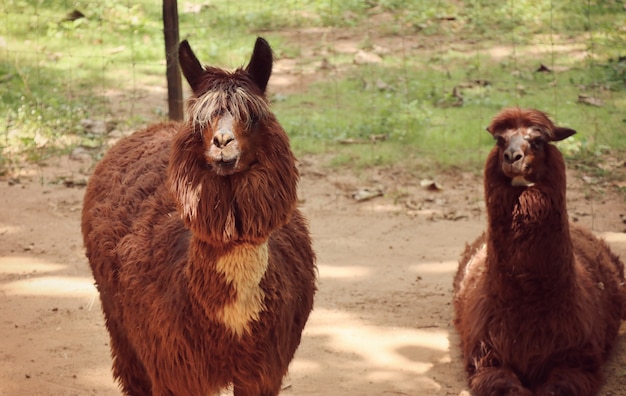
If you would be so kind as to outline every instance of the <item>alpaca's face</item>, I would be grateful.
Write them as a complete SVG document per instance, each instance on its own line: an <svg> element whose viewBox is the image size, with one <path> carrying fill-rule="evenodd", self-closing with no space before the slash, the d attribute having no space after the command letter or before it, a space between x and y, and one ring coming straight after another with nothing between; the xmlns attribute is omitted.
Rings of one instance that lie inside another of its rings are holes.
<svg viewBox="0 0 626 396"><path fill-rule="evenodd" d="M551 141L560 141L576 133L573 129L555 126L546 114L534 109L509 108L504 110L494 118L487 130L491 133L497 143L500 167L503 174L510 179L513 186L530 186L540 181L546 169L546 149Z"/></svg>
<svg viewBox="0 0 626 396"><path fill-rule="evenodd" d="M536 181L542 169L542 165L545 157L544 147L547 142L545 133L539 127L533 126L495 132L493 135L497 142L501 167L502 171L507 177L511 179L511 184L515 186L530 186Z"/></svg>
<svg viewBox="0 0 626 396"><path fill-rule="evenodd" d="M224 175L231 174L237 170L240 164L241 152L238 135L240 131L241 127L235 123L234 119L230 113L220 117L213 123L213 127L204 132L205 158L207 162L217 174Z"/></svg>
<svg viewBox="0 0 626 396"><path fill-rule="evenodd" d="M254 149L255 130L259 121L255 120L243 123L234 118L231 114L227 113L219 117L215 117L203 132L204 152L204 156L207 163L215 173L221 176L225 176L248 170L252 164L256 162L256 152Z"/></svg>

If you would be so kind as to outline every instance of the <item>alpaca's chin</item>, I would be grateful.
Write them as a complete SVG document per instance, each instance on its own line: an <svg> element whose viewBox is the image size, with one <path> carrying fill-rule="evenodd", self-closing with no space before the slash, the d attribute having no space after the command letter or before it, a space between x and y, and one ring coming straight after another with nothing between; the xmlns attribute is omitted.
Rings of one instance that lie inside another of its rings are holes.
<svg viewBox="0 0 626 396"><path fill-rule="evenodd" d="M531 176L527 169L522 170L514 168L510 166L508 167L503 167L503 172L505 176L511 180L511 186L518 187L532 187L535 183L528 180L526 176Z"/></svg>
<svg viewBox="0 0 626 396"><path fill-rule="evenodd" d="M521 176L516 176L511 179L511 184L512 186L521 187L530 187L534 185L535 183L529 181L522 176L520 175Z"/></svg>
<svg viewBox="0 0 626 396"><path fill-rule="evenodd" d="M236 173L238 171L234 168L232 168L220 166L213 166L212 169L215 174L219 176L224 176L222 177L230 176Z"/></svg>
<svg viewBox="0 0 626 396"><path fill-rule="evenodd" d="M239 170L237 166L238 162L237 160L232 160L230 161L215 161L210 164L211 168L216 175L223 176L229 176L233 174L238 172Z"/></svg>

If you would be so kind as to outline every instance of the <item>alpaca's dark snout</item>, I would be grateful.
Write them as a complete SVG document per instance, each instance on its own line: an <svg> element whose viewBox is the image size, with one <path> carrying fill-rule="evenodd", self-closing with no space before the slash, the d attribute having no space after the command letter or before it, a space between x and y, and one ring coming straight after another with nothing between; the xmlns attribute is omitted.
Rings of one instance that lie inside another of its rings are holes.
<svg viewBox="0 0 626 396"><path fill-rule="evenodd" d="M523 159L524 155L522 151L509 148L509 149L506 150L504 154L504 158L507 163L512 164L522 159Z"/></svg>
<svg viewBox="0 0 626 396"><path fill-rule="evenodd" d="M514 136L510 141L508 145L503 154L504 160L507 164L513 164L523 159L524 157L524 146L527 142L520 136Z"/></svg>

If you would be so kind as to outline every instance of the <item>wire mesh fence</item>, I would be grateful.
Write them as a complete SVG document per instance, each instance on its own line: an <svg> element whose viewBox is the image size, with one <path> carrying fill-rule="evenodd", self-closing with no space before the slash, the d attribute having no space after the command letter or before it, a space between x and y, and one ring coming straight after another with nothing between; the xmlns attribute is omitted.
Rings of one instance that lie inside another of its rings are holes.
<svg viewBox="0 0 626 396"><path fill-rule="evenodd" d="M339 141L373 140L383 135L387 145L399 144L437 162L454 165L459 157L469 157L490 138L479 132L500 108L513 105L536 107L551 113L558 121L583 130L571 149L626 148L624 129L626 41L624 4L620 1L512 0L505 2L483 0L420 2L394 0L337 2L332 0L240 1L217 0L210 2L179 2L180 39L188 39L203 63L230 68L241 66L247 61L256 35L266 36L274 48L277 60L270 85L271 99L297 150L314 152L331 148ZM121 1L5 0L0 7L0 83L2 87L1 135L2 159L27 156L34 157L77 145L101 145L105 134L115 136L168 116L162 3ZM371 150L371 162L391 161L383 144Z"/></svg>

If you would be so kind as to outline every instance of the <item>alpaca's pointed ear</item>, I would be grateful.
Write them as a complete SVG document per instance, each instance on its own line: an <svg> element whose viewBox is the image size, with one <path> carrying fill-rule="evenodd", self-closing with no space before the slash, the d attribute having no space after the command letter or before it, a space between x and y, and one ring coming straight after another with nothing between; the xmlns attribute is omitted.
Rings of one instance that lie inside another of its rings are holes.
<svg viewBox="0 0 626 396"><path fill-rule="evenodd" d="M272 49L267 41L261 37L258 37L256 41L250 61L245 70L251 75L252 79L264 94L272 71L273 57Z"/></svg>
<svg viewBox="0 0 626 396"><path fill-rule="evenodd" d="M565 139L575 134L577 132L574 130L569 128L561 127L555 127L552 132L553 134L552 141L560 141Z"/></svg>
<svg viewBox="0 0 626 396"><path fill-rule="evenodd" d="M195 91L198 83L204 72L204 69L193 52L187 40L185 40L180 43L178 52L179 62L183 74L193 90Z"/></svg>

